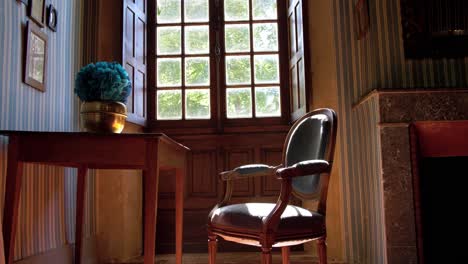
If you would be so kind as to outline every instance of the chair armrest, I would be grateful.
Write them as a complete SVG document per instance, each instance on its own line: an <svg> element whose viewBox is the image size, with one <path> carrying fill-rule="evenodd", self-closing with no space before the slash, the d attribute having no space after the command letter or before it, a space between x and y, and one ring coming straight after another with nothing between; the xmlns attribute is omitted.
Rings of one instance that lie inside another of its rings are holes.
<svg viewBox="0 0 468 264"><path fill-rule="evenodd" d="M281 167L281 165L277 166L271 166L263 164L252 164L248 165L244 165L236 168L230 171L228 171L220 173L220 179L224 181L231 180L241 179L244 178L262 176L271 176L275 175L276 170Z"/></svg>
<svg viewBox="0 0 468 264"><path fill-rule="evenodd" d="M308 160L299 162L291 166L283 168L277 169L277 174L278 178L290 178L304 176L313 174L329 172L331 166L327 161L323 160Z"/></svg>

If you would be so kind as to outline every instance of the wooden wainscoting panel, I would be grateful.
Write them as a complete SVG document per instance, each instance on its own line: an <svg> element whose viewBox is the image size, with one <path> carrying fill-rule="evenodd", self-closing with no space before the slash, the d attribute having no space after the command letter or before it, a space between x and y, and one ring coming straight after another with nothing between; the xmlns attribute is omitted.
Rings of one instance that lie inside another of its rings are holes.
<svg viewBox="0 0 468 264"><path fill-rule="evenodd" d="M192 151L188 170L190 174L188 181L188 197L205 197L218 198L218 177L216 177L218 173L217 160L218 153L216 149L211 149L207 150L198 150Z"/></svg>
<svg viewBox="0 0 468 264"><path fill-rule="evenodd" d="M277 196L280 191L281 183L276 177L262 177L261 180L260 191L261 195L268 196ZM260 148L261 158L261 163L271 165L277 165L281 164L282 160L282 148Z"/></svg>
<svg viewBox="0 0 468 264"><path fill-rule="evenodd" d="M237 148L229 149L224 149L225 157L226 170L231 170L237 167L242 165L255 163L254 156L254 149L251 148L247 149L235 149ZM254 178L244 179L235 181L233 185L234 187L233 193L233 197L253 197L255 194Z"/></svg>
<svg viewBox="0 0 468 264"><path fill-rule="evenodd" d="M206 209L194 210L186 209L184 212L183 253L198 252L207 252L207 237L206 226L207 216L210 210ZM157 228L156 242L157 244L156 253L159 254L171 253L175 252L175 229L172 227L175 220L175 215L173 210L165 210L158 210L157 226L162 228Z"/></svg>
<svg viewBox="0 0 468 264"><path fill-rule="evenodd" d="M174 194L175 186L176 171L174 170L161 170L159 176L159 197L162 199L169 199L173 200L175 196ZM170 205L169 208L174 208L174 205Z"/></svg>

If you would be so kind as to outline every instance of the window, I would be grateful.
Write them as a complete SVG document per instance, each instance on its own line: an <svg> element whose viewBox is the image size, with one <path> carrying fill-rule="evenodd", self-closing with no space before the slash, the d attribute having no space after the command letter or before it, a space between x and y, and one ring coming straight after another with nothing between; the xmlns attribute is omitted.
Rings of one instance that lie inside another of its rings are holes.
<svg viewBox="0 0 468 264"><path fill-rule="evenodd" d="M154 114L148 118L155 120L158 124L187 124L191 122L198 125L204 122L207 126L217 122L254 124L263 122L284 123L288 116L289 111L288 81L288 61L287 42L280 39L287 39L287 24L277 10L284 10L284 1L272 0L156 0L155 25L152 32L155 36L153 51L154 57L154 84L149 83L150 89L154 86Z"/></svg>
<svg viewBox="0 0 468 264"><path fill-rule="evenodd" d="M227 118L233 119L237 118L268 117L281 117L280 82L277 5L275 0L224 0L224 42L225 58L226 108Z"/></svg>
<svg viewBox="0 0 468 264"><path fill-rule="evenodd" d="M157 120L206 119L211 119L211 105L210 94L211 82L210 78L211 68L210 58L209 9L208 0L192 0L188 1L174 0L158 0L156 18L156 44L156 67L157 107L156 116Z"/></svg>

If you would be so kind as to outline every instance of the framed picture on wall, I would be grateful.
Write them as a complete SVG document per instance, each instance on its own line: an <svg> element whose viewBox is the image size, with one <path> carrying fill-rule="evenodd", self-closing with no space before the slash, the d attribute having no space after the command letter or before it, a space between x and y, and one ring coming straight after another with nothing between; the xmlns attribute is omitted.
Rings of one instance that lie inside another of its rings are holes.
<svg viewBox="0 0 468 264"><path fill-rule="evenodd" d="M57 30L57 24L58 14L56 8L51 4L50 4L47 9L47 18L46 16L47 21L47 25L52 31L56 32Z"/></svg>
<svg viewBox="0 0 468 264"><path fill-rule="evenodd" d="M24 77L24 82L29 85L43 92L47 91L46 90L46 79L47 59L48 39L47 35L38 28L34 23L28 22L26 28L26 43Z"/></svg>
<svg viewBox="0 0 468 264"><path fill-rule="evenodd" d="M47 0L29 0L28 13L29 17L41 27L44 27L45 21L46 10L45 7L45 1Z"/></svg>

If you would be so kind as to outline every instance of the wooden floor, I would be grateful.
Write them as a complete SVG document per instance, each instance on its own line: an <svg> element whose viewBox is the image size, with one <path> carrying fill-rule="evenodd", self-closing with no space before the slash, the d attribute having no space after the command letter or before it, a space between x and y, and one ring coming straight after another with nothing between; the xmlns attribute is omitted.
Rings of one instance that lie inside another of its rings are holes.
<svg viewBox="0 0 468 264"><path fill-rule="evenodd" d="M248 253L219 253L217 256L217 263L222 264L260 264L260 253ZM311 257L304 253L300 252L301 253L292 253L290 264L314 264L318 263L317 258ZM183 259L184 264L208 264L208 257L206 253L204 254L184 254ZM157 255L155 264L175 264L175 260L174 255ZM281 257L279 253L273 253L273 264L281 264ZM121 264L138 264L143 263L143 258L138 258L127 262ZM335 264L342 264L344 263L338 262L329 261L328 263Z"/></svg>

